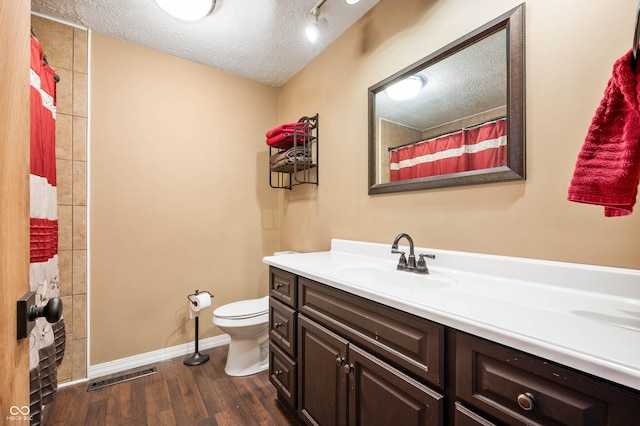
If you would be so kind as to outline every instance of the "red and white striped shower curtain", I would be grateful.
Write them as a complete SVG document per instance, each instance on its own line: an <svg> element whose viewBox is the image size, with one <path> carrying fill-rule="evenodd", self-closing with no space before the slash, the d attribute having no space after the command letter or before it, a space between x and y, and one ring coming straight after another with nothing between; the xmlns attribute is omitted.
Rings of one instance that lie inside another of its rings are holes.
<svg viewBox="0 0 640 426"><path fill-rule="evenodd" d="M506 166L506 119L500 119L473 128L467 129L390 150L390 178L392 182L489 168Z"/></svg>
<svg viewBox="0 0 640 426"><path fill-rule="evenodd" d="M56 85L53 68L45 63L41 44L33 35L31 39L30 102L30 251L30 289L36 293L36 302L38 306L46 305L51 298L59 297L58 234L55 140L56 94ZM65 342L65 332L63 319L51 325L43 318L38 318L30 336L31 424L40 424L43 405L53 401L57 385L57 367L63 358Z"/></svg>

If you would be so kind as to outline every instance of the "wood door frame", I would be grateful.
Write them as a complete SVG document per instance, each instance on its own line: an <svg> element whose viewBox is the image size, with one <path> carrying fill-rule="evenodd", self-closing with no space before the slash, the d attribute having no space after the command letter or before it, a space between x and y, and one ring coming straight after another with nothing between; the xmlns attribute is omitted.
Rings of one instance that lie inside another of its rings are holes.
<svg viewBox="0 0 640 426"><path fill-rule="evenodd" d="M29 158L30 134L29 92L30 44L30 1L24 0L0 1L0 42L3 52L0 56L0 68L2 72L2 82L0 86L0 191L0 325L0 366L3 378L0 382L0 424L14 424L28 414L23 408L30 406L29 383L29 339L17 340L16 302L29 288L29 180L30 162Z"/></svg>

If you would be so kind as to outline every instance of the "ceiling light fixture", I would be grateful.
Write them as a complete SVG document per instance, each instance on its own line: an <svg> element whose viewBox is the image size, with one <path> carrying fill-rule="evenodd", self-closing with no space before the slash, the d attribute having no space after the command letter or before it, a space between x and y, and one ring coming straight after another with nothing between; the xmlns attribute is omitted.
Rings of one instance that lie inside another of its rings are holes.
<svg viewBox="0 0 640 426"><path fill-rule="evenodd" d="M388 96L395 100L406 100L415 97L426 84L426 79L419 75L412 75L384 89Z"/></svg>
<svg viewBox="0 0 640 426"><path fill-rule="evenodd" d="M195 21L203 18L212 13L216 4L216 0L154 0L164 11L177 18L187 21Z"/></svg>
<svg viewBox="0 0 640 426"><path fill-rule="evenodd" d="M350 5L356 4L360 2L360 0L345 0L346 3Z"/></svg>
<svg viewBox="0 0 640 426"><path fill-rule="evenodd" d="M319 18L319 10L322 5L327 1L325 0L319 0L309 12L314 18L314 21L309 24L305 29L306 34L308 39L313 43L314 43L319 39L321 31L328 26L328 20L325 18Z"/></svg>

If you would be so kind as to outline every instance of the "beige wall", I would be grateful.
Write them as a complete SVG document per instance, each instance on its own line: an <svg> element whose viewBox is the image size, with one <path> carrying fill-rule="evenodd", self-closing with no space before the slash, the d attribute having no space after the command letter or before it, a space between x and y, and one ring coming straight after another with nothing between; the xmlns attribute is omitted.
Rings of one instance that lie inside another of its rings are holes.
<svg viewBox="0 0 640 426"><path fill-rule="evenodd" d="M606 265L640 268L640 211L623 218L603 218L603 208L567 202L566 195L575 162L590 122L610 77L613 62L631 48L637 0L579 1L534 0L526 3L526 69L527 181L373 196L367 195L367 88L391 74L442 47L519 4L519 0L474 1L470 0L382 0L376 7L282 88L280 116L284 122L301 114L320 113L320 186L299 188L283 195L281 247L301 251L327 250L332 237L390 243L398 232L409 232L418 246Z"/></svg>
<svg viewBox="0 0 640 426"><path fill-rule="evenodd" d="M91 285L90 332L91 338L90 365L97 364L193 341L194 322L189 320L186 297L196 289L214 292L213 307L237 300L267 295L268 275L261 258L279 248L278 192L268 187L268 152L264 132L278 124L278 96L277 89L139 46L93 33L91 42L90 205L90 281ZM200 337L204 339L221 333L212 325L210 309L200 326Z"/></svg>

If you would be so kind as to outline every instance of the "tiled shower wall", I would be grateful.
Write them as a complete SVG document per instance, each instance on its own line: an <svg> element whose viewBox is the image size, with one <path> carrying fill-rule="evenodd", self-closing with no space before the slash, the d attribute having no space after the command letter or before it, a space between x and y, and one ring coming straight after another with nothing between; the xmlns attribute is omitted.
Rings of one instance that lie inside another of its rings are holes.
<svg viewBox="0 0 640 426"><path fill-rule="evenodd" d="M60 383L86 378L87 374L87 249L87 153L88 31L32 15L32 29L41 43L49 64L53 66L60 78L57 88L56 146L58 202L60 289L63 303L66 329L66 347L64 359L58 371L58 379Z"/></svg>

